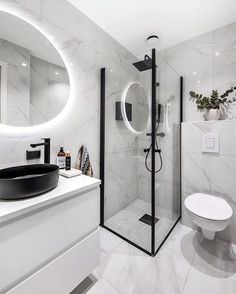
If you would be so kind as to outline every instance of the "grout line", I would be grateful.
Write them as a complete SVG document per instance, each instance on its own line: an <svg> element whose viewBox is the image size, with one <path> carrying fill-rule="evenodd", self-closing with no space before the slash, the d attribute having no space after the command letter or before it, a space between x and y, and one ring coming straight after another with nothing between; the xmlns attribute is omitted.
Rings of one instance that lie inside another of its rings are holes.
<svg viewBox="0 0 236 294"><path fill-rule="evenodd" d="M108 254L108 255L112 253L124 242L126 242L114 234L110 232L106 229L99 226L101 229L106 231L106 233L111 234L112 238L113 236L115 240L116 238L120 240L120 242L117 246L113 247L115 248L111 250Z"/></svg>
<svg viewBox="0 0 236 294"><path fill-rule="evenodd" d="M200 236L199 241L199 243L196 249L195 248L195 252L193 256L189 270L185 280L182 293L183 293L187 283L191 269L192 269L195 258L196 255L198 250L199 250L201 239L202 241L202 236L200 232L199 231Z"/></svg>
<svg viewBox="0 0 236 294"><path fill-rule="evenodd" d="M119 293L122 294L116 287L118 283L117 281L117 284L115 286L111 284L112 283L103 276L99 274L99 276L100 278L105 280L109 285ZM124 270L127 264L125 264L122 269L119 275L119 277L120 277ZM112 254L107 254L109 255L105 258L110 257L108 256ZM118 248L118 247L119 246L115 247Z"/></svg>
<svg viewBox="0 0 236 294"><path fill-rule="evenodd" d="M102 277L102 279L104 279L109 285L110 286L119 293L122 294L124 293L122 293L108 281L106 278ZM124 269L120 272L122 273ZM105 293L104 292L104 294L105 294Z"/></svg>
<svg viewBox="0 0 236 294"><path fill-rule="evenodd" d="M131 245L123 240L121 240L121 242L109 253L108 254L103 260L102 263L109 257L113 254L115 250L125 243L126 245L127 243L127 246L132 248L132 245ZM99 277L103 279L114 289L119 293L122 294L118 288L116 287L119 282L118 280L115 286L111 284L112 283L103 276L99 274ZM128 264L128 258L127 261L120 272L119 277L121 276L125 269ZM110 233L109 230L108 233ZM129 256L128 253L127 256ZM105 230L107 231L106 228Z"/></svg>
<svg viewBox="0 0 236 294"><path fill-rule="evenodd" d="M97 268L101 266L112 253L124 242L122 239L121 241L118 245L114 247L115 248L111 250L113 251L108 252L106 256L99 262L99 264L92 272L96 271ZM103 277L104 276L100 275L100 273L95 273L98 274L99 277ZM106 230L106 232L110 233L105 229L101 227L99 227L103 230Z"/></svg>
<svg viewBox="0 0 236 294"><path fill-rule="evenodd" d="M117 292L121 294L123 294L115 287L107 280L103 277L102 278L103 280L107 282L110 287L111 285L111 289L112 288ZM104 292L104 294L105 294L105 293Z"/></svg>
<svg viewBox="0 0 236 294"><path fill-rule="evenodd" d="M86 290L85 289L85 293L84 291L83 294L87 294L90 290L93 290L93 288L98 282L103 280L103 282L104 280L106 284L107 283L112 289L121 294L123 294L114 287L105 279L102 277L98 280L97 278L94 284Z"/></svg>
<svg viewBox="0 0 236 294"><path fill-rule="evenodd" d="M184 290L186 286L190 272L192 268L192 265L190 265L188 272L185 279L182 291L183 294L184 292Z"/></svg>

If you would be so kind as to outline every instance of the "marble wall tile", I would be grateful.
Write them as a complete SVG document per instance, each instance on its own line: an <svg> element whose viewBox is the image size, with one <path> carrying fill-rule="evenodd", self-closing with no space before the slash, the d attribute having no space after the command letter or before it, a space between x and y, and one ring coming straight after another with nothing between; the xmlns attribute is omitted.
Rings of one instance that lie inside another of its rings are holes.
<svg viewBox="0 0 236 294"><path fill-rule="evenodd" d="M234 217L229 227L223 232L217 234L218 238L236 243L236 230L235 219L236 207L235 184L236 163L235 148L235 122L231 121L223 122L217 121L215 122L205 122L193 123L187 122L182 124L183 137L182 146L183 144L182 153L182 172L183 180L182 201L184 201L187 196L193 193L200 192L215 195L223 198L230 204L234 211ZM202 140L202 135L207 133L219 133L220 137L220 154L203 153L201 148ZM182 205L182 222L186 225L193 226L184 208L184 202Z"/></svg>
<svg viewBox="0 0 236 294"><path fill-rule="evenodd" d="M234 189L235 159L236 154L235 151L235 117L235 105L232 105L226 117L232 121L204 122L200 122L202 115L196 111L196 107L189 99L188 91L193 90L206 94L210 94L211 89L217 89L221 92L235 84L235 66L236 56L235 51L236 33L236 24L234 23L218 29L214 31L178 45L163 52L162 54L174 67L177 72L184 77L184 120L188 122L182 124L183 135L182 138L182 178L183 185L182 196L183 201L188 195L198 192L208 193L222 197L227 200L235 211L235 201L236 201ZM203 154L201 150L202 140L202 135L208 133L220 133L220 154ZM236 229L234 217L232 222L226 230L217 234L217 237L236 243L235 233ZM185 210L183 204L182 219L183 223L195 228ZM191 62L189 59L189 55L195 57ZM192 48L194 48L196 55L194 56ZM194 70L197 75L192 75ZM196 69L191 68L193 65Z"/></svg>
<svg viewBox="0 0 236 294"><path fill-rule="evenodd" d="M190 100L189 91L203 92L206 96L211 93L212 85L212 33L210 32L175 46L162 51L160 53L163 57L175 70L179 75L184 77L184 105L183 109L184 115L184 120L189 121L202 120L202 115L196 111L196 107L194 103Z"/></svg>
<svg viewBox="0 0 236 294"><path fill-rule="evenodd" d="M117 76L122 76L126 69L123 65L127 59L132 59L133 57L128 51L103 31L66 0L58 0L57 2L44 0L41 14L41 1L23 1L9 0L11 1L0 0L0 9L19 16L33 24L47 35L54 37L51 40L53 44L60 52L68 69L70 81L70 99L63 112L48 124L38 127L26 129L7 129L3 126L0 127L1 144L0 147L1 152L0 157L1 167L26 163L25 150L29 148L30 143L38 142L41 137L51 137L52 141L51 156L52 162L55 162L56 155L61 145L72 152L72 165L74 165L76 160L78 149L82 144L86 144L89 150L95 176L99 178L99 127L100 83L100 68L104 66L110 69L115 67L117 71ZM127 138L127 144L123 144L125 149L133 139L132 137L131 141ZM116 90L115 84L112 84L110 90ZM131 71L130 78L134 74ZM113 140L115 146L116 140ZM123 85L118 89L122 89Z"/></svg>
<svg viewBox="0 0 236 294"><path fill-rule="evenodd" d="M157 137L157 141L161 152L163 162L163 166L160 172L156 173L156 187L155 191L156 197L156 205L167 210L171 213L179 213L179 200L180 196L179 183L180 182L179 169L180 154L179 149L180 142L179 141L179 129L180 110L179 97L179 76L174 70L166 61L160 54L157 55L158 73L158 77L157 79L160 85L157 89L157 95L158 103L161 103L162 107L161 122L159 126L158 132L164 132L166 137ZM151 201L151 173L145 168L145 161L146 153L142 150L149 147L151 143L150 137L146 137L146 131L144 134L138 137L138 171L139 175L138 184L138 190L139 198L148 202L149 204ZM160 167L161 162L158 153L156 156L156 169L157 171ZM148 155L147 164L150 170L151 168L151 154ZM147 129L150 133L150 124Z"/></svg>
<svg viewBox="0 0 236 294"><path fill-rule="evenodd" d="M184 121L198 121L203 120L202 114L198 112L195 104L190 100L189 91L195 91L207 95L211 94L212 89L217 89L220 93L233 86L236 82L235 76L236 46L236 23L230 24L177 45L162 51L160 53L166 60L180 75L184 77ZM229 119L236 119L236 106L232 105L226 116Z"/></svg>
<svg viewBox="0 0 236 294"><path fill-rule="evenodd" d="M233 23L213 31L213 84L214 88L218 88L224 91L224 87L228 86L236 83L235 76L236 66L235 62L236 58L236 39L235 35L236 29L236 23Z"/></svg>
<svg viewBox="0 0 236 294"><path fill-rule="evenodd" d="M22 63L29 65L30 61L30 54L29 50L3 39L0 39L0 61L7 63L7 97L3 98L4 104L4 110L6 113L6 117L4 123L10 125L29 126L29 105L30 93L29 89L30 83L30 69L28 66L22 67Z"/></svg>
<svg viewBox="0 0 236 294"><path fill-rule="evenodd" d="M30 125L36 125L44 123L50 120L56 116L62 111L66 104L69 96L69 82L68 75L66 69L62 67L48 62L37 57L31 55L30 60L30 107L30 118L29 116Z"/></svg>
<svg viewBox="0 0 236 294"><path fill-rule="evenodd" d="M137 136L129 130L124 122L116 120L116 102L121 101L122 95L125 88L130 82L138 80L137 71L133 71L133 65L128 61L123 63L122 60L128 57L128 55L121 58L118 63L114 62L116 60L111 56L107 56L107 59L111 61L110 65L106 70L106 92L105 115L105 131L106 135L105 154L105 172L106 176L105 189L105 220L117 213L138 198L138 173L137 169L138 157L138 143ZM97 60L101 58L100 54L96 56ZM128 59L132 59L132 55L130 54ZM104 54L108 54L106 50ZM100 47L100 42L97 43ZM111 44L112 47L115 44Z"/></svg>
<svg viewBox="0 0 236 294"><path fill-rule="evenodd" d="M29 50L20 46L0 38L0 61L7 62L7 94L5 110L7 113L4 122L6 124L16 126L30 126L44 123L50 120L59 114L62 110L67 102L69 95L69 82L66 69L31 55ZM58 76L54 75L56 71L60 74ZM27 66L21 66L24 62Z"/></svg>

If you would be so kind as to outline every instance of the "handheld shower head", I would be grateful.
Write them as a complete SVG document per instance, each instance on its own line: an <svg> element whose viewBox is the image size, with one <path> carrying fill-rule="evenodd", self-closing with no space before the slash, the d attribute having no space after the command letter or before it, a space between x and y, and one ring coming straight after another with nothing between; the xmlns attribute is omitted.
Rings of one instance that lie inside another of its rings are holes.
<svg viewBox="0 0 236 294"><path fill-rule="evenodd" d="M163 132L159 132L161 133L157 133L156 136L163 137L161 138L165 137L165 133Z"/></svg>

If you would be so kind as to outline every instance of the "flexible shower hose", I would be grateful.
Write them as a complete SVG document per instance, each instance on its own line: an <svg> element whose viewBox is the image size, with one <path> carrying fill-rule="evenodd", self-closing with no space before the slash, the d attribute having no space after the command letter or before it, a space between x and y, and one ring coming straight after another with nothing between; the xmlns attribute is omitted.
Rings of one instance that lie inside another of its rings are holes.
<svg viewBox="0 0 236 294"><path fill-rule="evenodd" d="M160 150L158 145L157 138L155 144L157 145L153 147L155 148L155 147L157 148L160 160L160 166L156 171L155 169L155 173L156 173L160 172L163 166L163 161L161 153L161 148ZM149 154L152 148L153 148L152 143L151 143L149 148L148 149L145 159L145 165L148 171L151 172L153 171L150 169L149 168L147 162ZM158 132L159 126L159 121L158 121L156 129L156 133Z"/></svg>

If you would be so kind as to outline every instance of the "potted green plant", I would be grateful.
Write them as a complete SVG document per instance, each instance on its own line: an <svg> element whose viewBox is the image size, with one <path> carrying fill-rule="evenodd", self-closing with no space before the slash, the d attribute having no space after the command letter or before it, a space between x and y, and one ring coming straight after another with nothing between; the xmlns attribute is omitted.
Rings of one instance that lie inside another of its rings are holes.
<svg viewBox="0 0 236 294"><path fill-rule="evenodd" d="M236 91L236 87L231 87L230 89L225 91L222 95L219 95L219 94L217 90L212 90L212 93L210 97L203 96L202 94L198 94L193 91L190 91L190 95L192 99L197 105L197 109L205 114L203 115L205 120L218 120L220 117L221 111L222 111L229 107L229 106L232 102L236 101L236 97L231 98L227 97L234 92Z"/></svg>

